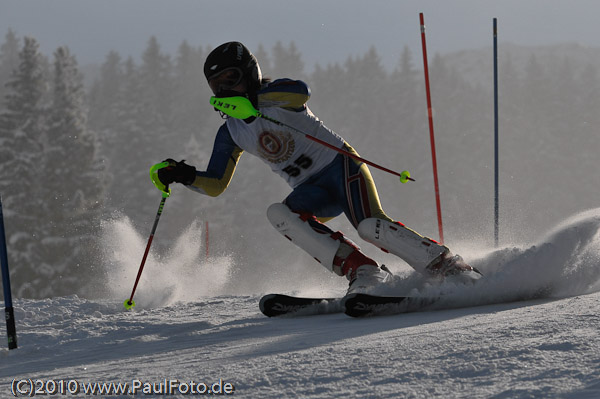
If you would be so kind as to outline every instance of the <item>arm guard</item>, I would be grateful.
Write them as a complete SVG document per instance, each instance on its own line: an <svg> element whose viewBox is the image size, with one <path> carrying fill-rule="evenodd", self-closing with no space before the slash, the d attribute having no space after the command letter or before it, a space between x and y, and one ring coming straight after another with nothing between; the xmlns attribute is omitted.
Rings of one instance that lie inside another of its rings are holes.
<svg viewBox="0 0 600 399"><path fill-rule="evenodd" d="M243 152L234 142L225 123L220 127L216 136L210 161L206 171L202 172L196 172L196 177L192 184L189 188L200 193L214 197L218 196L225 191L229 184L235 171L237 163Z"/></svg>

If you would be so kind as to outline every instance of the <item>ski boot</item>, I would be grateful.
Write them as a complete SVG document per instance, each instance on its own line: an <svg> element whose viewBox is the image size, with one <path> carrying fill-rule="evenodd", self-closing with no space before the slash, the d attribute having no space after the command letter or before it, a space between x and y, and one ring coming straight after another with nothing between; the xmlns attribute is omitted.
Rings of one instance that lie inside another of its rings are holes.
<svg viewBox="0 0 600 399"><path fill-rule="evenodd" d="M358 293L366 293L376 286L385 283L391 279L391 272L383 265L380 267L377 262L363 254L359 248L350 242L346 241L341 244L334 260L334 266L339 265L343 274L349 279L349 286L347 294Z"/></svg>
<svg viewBox="0 0 600 399"><path fill-rule="evenodd" d="M441 255L439 259L435 261L430 265L426 267L426 270L430 276L444 280L444 279L449 278L465 283L472 283L483 277L480 271L467 264L460 255L453 255L449 250L447 252Z"/></svg>

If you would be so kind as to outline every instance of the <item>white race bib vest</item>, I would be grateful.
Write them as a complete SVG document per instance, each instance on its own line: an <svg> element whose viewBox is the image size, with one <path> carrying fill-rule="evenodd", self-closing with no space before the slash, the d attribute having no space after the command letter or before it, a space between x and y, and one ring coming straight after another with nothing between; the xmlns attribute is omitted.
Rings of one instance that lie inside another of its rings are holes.
<svg viewBox="0 0 600 399"><path fill-rule="evenodd" d="M257 118L250 124L238 119L229 118L226 123L232 138L238 147L260 158L269 165L272 170L284 178L292 188L297 186L332 162L338 153L333 150L306 138L304 135L284 126L280 126L265 119ZM345 140L329 129L308 110L296 112L277 107L261 108L263 114L291 126L338 148L342 148Z"/></svg>

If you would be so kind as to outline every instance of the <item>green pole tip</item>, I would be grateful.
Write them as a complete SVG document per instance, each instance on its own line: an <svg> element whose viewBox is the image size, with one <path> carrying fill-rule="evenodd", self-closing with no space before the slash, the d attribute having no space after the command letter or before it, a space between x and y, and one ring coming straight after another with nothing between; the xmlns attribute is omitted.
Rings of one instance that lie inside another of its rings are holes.
<svg viewBox="0 0 600 399"><path fill-rule="evenodd" d="M414 180L410 178L410 172L406 170L402 172L401 171L400 178L400 182L404 184L405 183L410 180L413 181L415 181Z"/></svg>
<svg viewBox="0 0 600 399"><path fill-rule="evenodd" d="M258 117L259 113L252 104L249 99L241 96L227 97L221 98L213 96L210 100L210 104L216 109L231 117L238 119L246 119L252 117Z"/></svg>
<svg viewBox="0 0 600 399"><path fill-rule="evenodd" d="M124 303L124 307L128 310L136 306L135 301L127 299Z"/></svg>

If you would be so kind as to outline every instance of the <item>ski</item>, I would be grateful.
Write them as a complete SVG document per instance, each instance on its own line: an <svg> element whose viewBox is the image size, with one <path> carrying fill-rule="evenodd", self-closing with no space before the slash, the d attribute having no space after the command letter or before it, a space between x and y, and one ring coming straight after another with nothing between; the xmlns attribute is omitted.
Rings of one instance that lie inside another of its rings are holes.
<svg viewBox="0 0 600 399"><path fill-rule="evenodd" d="M274 317L288 315L294 315L303 316L323 314L334 313L338 313L342 311L341 302L341 298L315 298L299 297L280 294L269 294L262 297L259 304L260 309L263 314L269 317Z"/></svg>
<svg viewBox="0 0 600 399"><path fill-rule="evenodd" d="M342 307L346 315L353 317L360 317L382 315L387 315L412 312L424 310L429 306L437 302L439 298L435 297L382 296L378 296L366 294L357 293L346 295L342 300Z"/></svg>
<svg viewBox="0 0 600 399"><path fill-rule="evenodd" d="M380 296L359 293L347 295L342 298L316 298L291 296L282 294L269 294L262 297L259 304L261 312L268 317L291 316L308 316L343 312L350 317L361 317L397 314L422 311L439 300L439 297Z"/></svg>

